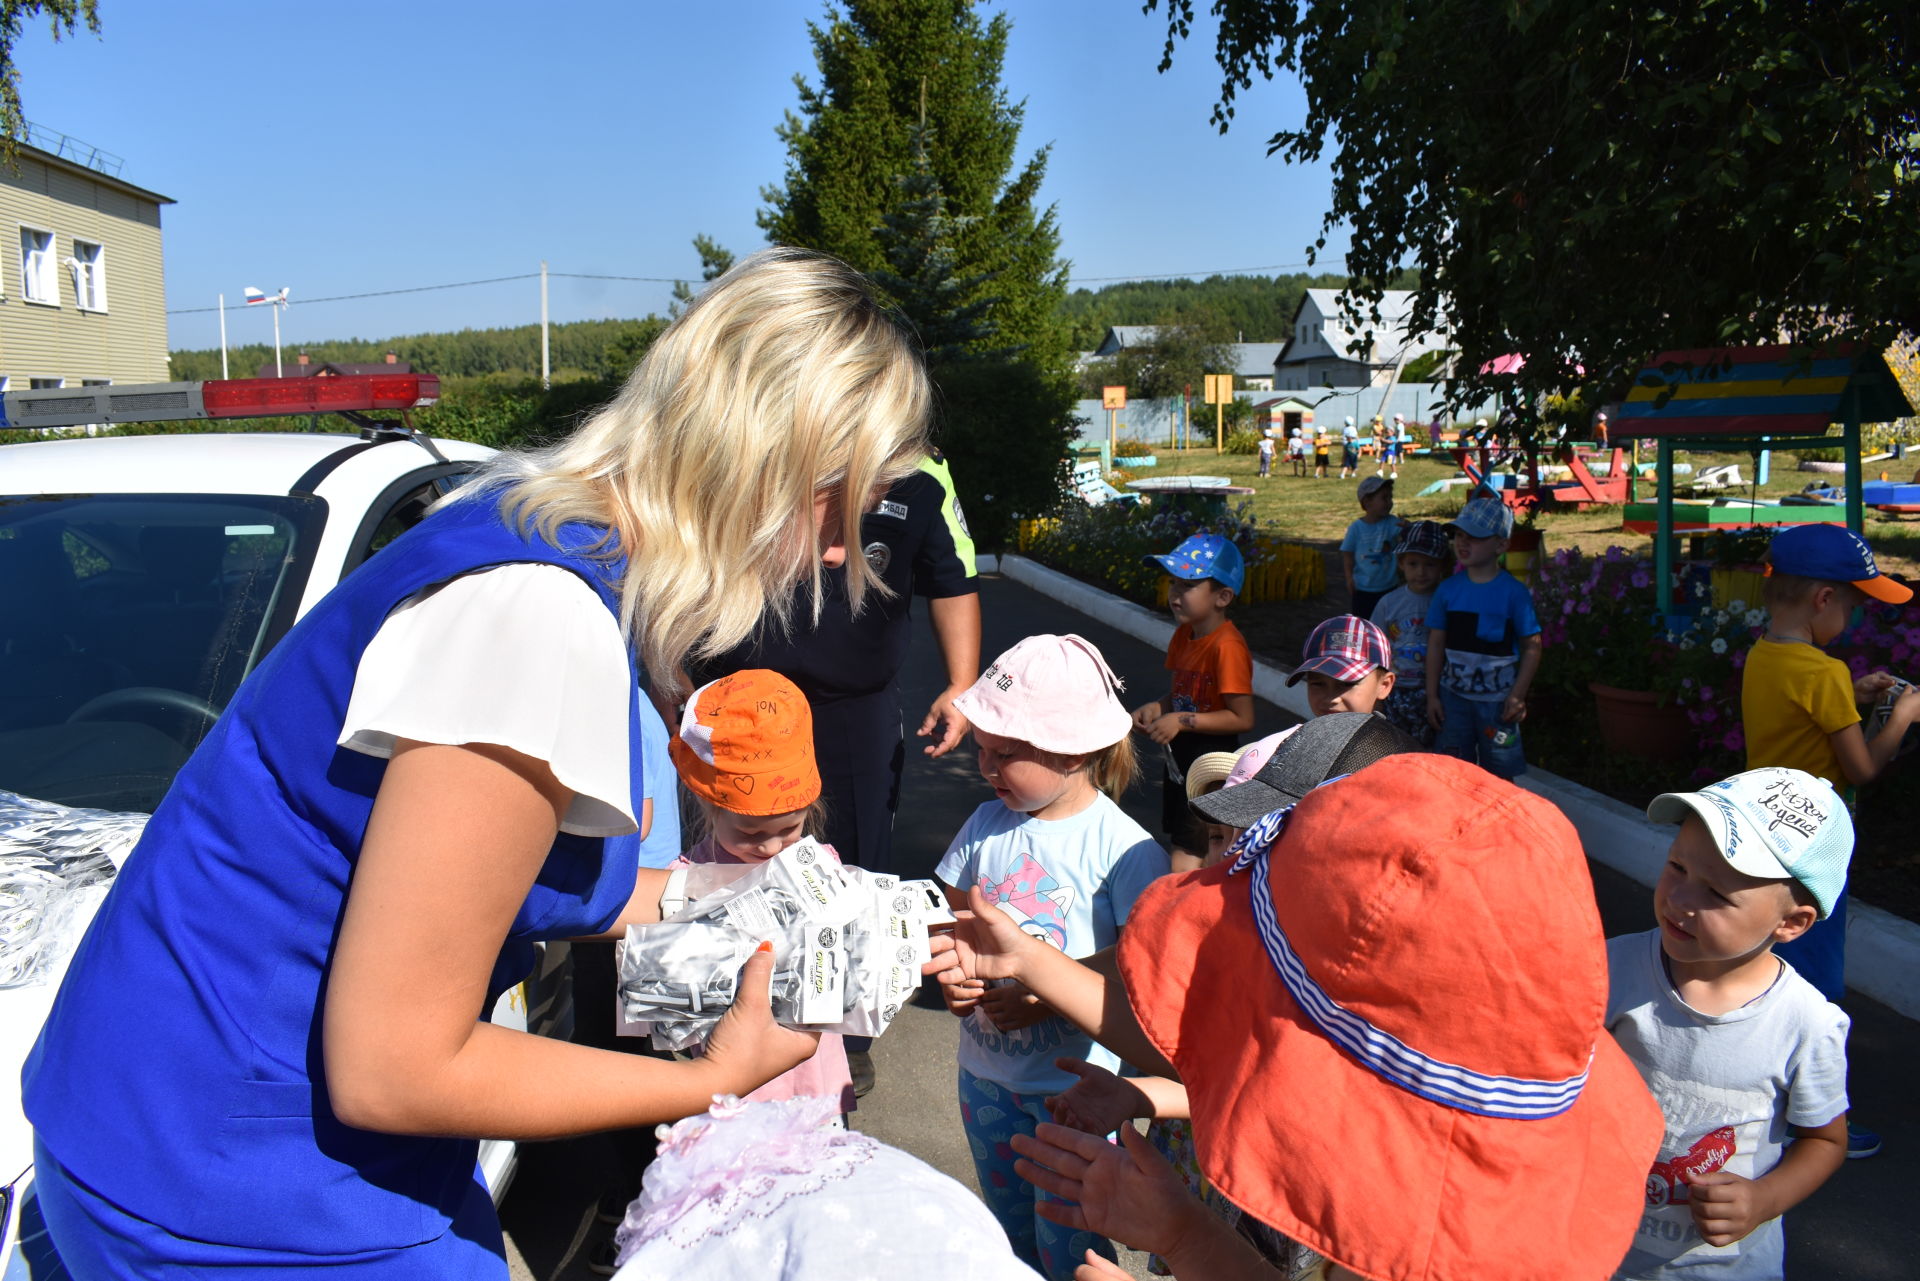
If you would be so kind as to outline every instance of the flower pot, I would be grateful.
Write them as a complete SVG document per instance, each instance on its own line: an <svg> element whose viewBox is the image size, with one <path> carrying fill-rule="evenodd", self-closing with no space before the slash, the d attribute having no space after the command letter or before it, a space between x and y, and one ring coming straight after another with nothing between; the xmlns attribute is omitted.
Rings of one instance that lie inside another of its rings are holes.
<svg viewBox="0 0 1920 1281"><path fill-rule="evenodd" d="M1597 718L1602 740L1610 752L1651 759L1668 760L1682 759L1695 753L1696 743L1692 725L1683 707L1661 703L1661 695L1651 691L1623 689L1595 682L1588 686L1595 697Z"/></svg>
<svg viewBox="0 0 1920 1281"><path fill-rule="evenodd" d="M1739 600L1748 608L1761 607L1765 578L1763 568L1715 567L1710 572L1713 605L1719 609L1727 609L1732 601Z"/></svg>
<svg viewBox="0 0 1920 1281"><path fill-rule="evenodd" d="M1503 557L1503 565L1510 574L1524 582L1529 581L1540 560L1543 543L1541 532L1535 527L1515 525L1509 537L1509 547Z"/></svg>

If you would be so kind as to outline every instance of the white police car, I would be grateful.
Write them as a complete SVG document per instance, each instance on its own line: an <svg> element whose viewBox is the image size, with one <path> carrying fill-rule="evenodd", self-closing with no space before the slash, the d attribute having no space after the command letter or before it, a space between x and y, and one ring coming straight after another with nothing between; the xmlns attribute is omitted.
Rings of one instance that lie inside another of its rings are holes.
<svg viewBox="0 0 1920 1281"><path fill-rule="evenodd" d="M49 1250L31 1193L32 1135L19 1106L19 1072L48 1010L69 952L139 828L248 671L329 588L422 516L494 452L479 445L421 438L370 424L368 434L210 434L58 439L0 446L0 1188L0 1281L65 1275ZM572 1033L566 947L545 948L537 973L501 998L493 1021L561 1036ZM480 1164L497 1204L517 1163L511 1142L483 1143Z"/></svg>

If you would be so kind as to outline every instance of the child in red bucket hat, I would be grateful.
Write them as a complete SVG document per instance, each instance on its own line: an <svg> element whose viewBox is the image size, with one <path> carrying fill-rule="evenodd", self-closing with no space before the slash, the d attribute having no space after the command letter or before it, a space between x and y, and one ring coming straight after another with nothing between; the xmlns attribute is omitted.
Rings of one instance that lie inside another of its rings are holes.
<svg viewBox="0 0 1920 1281"><path fill-rule="evenodd" d="M1325 1275L1388 1281L1520 1281L1607 1278L1625 1254L1641 1216L1644 1174L1664 1132L1659 1109L1604 1026L1609 981L1600 923L1578 836L1552 805L1455 759L1406 752L1312 790L1294 807L1269 814L1248 829L1229 864L1158 883L1140 898L1117 952L1117 975L1144 1040L1185 1081L1204 1174L1243 1211L1332 1260ZM1232 1260L1253 1266L1249 1247L1196 1203L1169 1194L1179 1183L1140 1138L1123 1130L1123 1145L1051 1126L1017 1142L1023 1175L1080 1205L1045 1211L1165 1254L1179 1275L1231 1275ZM1090 1263L1081 1276L1117 1275Z"/></svg>

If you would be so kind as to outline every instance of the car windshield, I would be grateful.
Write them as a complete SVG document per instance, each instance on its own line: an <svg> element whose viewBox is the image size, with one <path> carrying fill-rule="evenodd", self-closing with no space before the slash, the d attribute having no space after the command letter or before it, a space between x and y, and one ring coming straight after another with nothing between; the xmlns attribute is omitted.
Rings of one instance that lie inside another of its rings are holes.
<svg viewBox="0 0 1920 1281"><path fill-rule="evenodd" d="M151 810L247 673L291 621L324 517L325 504L313 497L118 495L0 496L0 789L66 805L117 810Z"/></svg>

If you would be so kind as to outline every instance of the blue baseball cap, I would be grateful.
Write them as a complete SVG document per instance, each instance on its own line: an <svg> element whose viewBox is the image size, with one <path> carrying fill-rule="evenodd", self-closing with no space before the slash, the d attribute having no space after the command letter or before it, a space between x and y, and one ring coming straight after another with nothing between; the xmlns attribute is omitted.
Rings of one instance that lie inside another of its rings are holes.
<svg viewBox="0 0 1920 1281"><path fill-rule="evenodd" d="M1902 604L1911 599L1913 590L1880 574L1872 552L1865 540L1842 525L1812 524L1784 527L1771 539L1769 559L1772 571L1808 578L1849 583L1874 598L1890 604Z"/></svg>
<svg viewBox="0 0 1920 1281"><path fill-rule="evenodd" d="M1196 534L1186 539L1168 554L1145 556L1147 562L1157 564L1173 577L1185 580L1212 579L1237 593L1242 589L1245 573L1244 559L1238 547L1230 540L1220 535Z"/></svg>
<svg viewBox="0 0 1920 1281"><path fill-rule="evenodd" d="M1513 525L1512 511L1499 497L1483 496L1470 500L1455 520L1442 527L1448 534L1456 530L1477 538L1496 537L1510 537Z"/></svg>
<svg viewBox="0 0 1920 1281"><path fill-rule="evenodd" d="M1737 871L1762 879L1798 881L1815 899L1822 919L1828 917L1845 888L1854 839L1854 829L1845 805L1829 782L1796 769L1771 767L1740 773L1695 792L1661 794L1648 806L1647 816L1656 822L1679 823L1691 814L1699 816L1726 862Z"/></svg>

